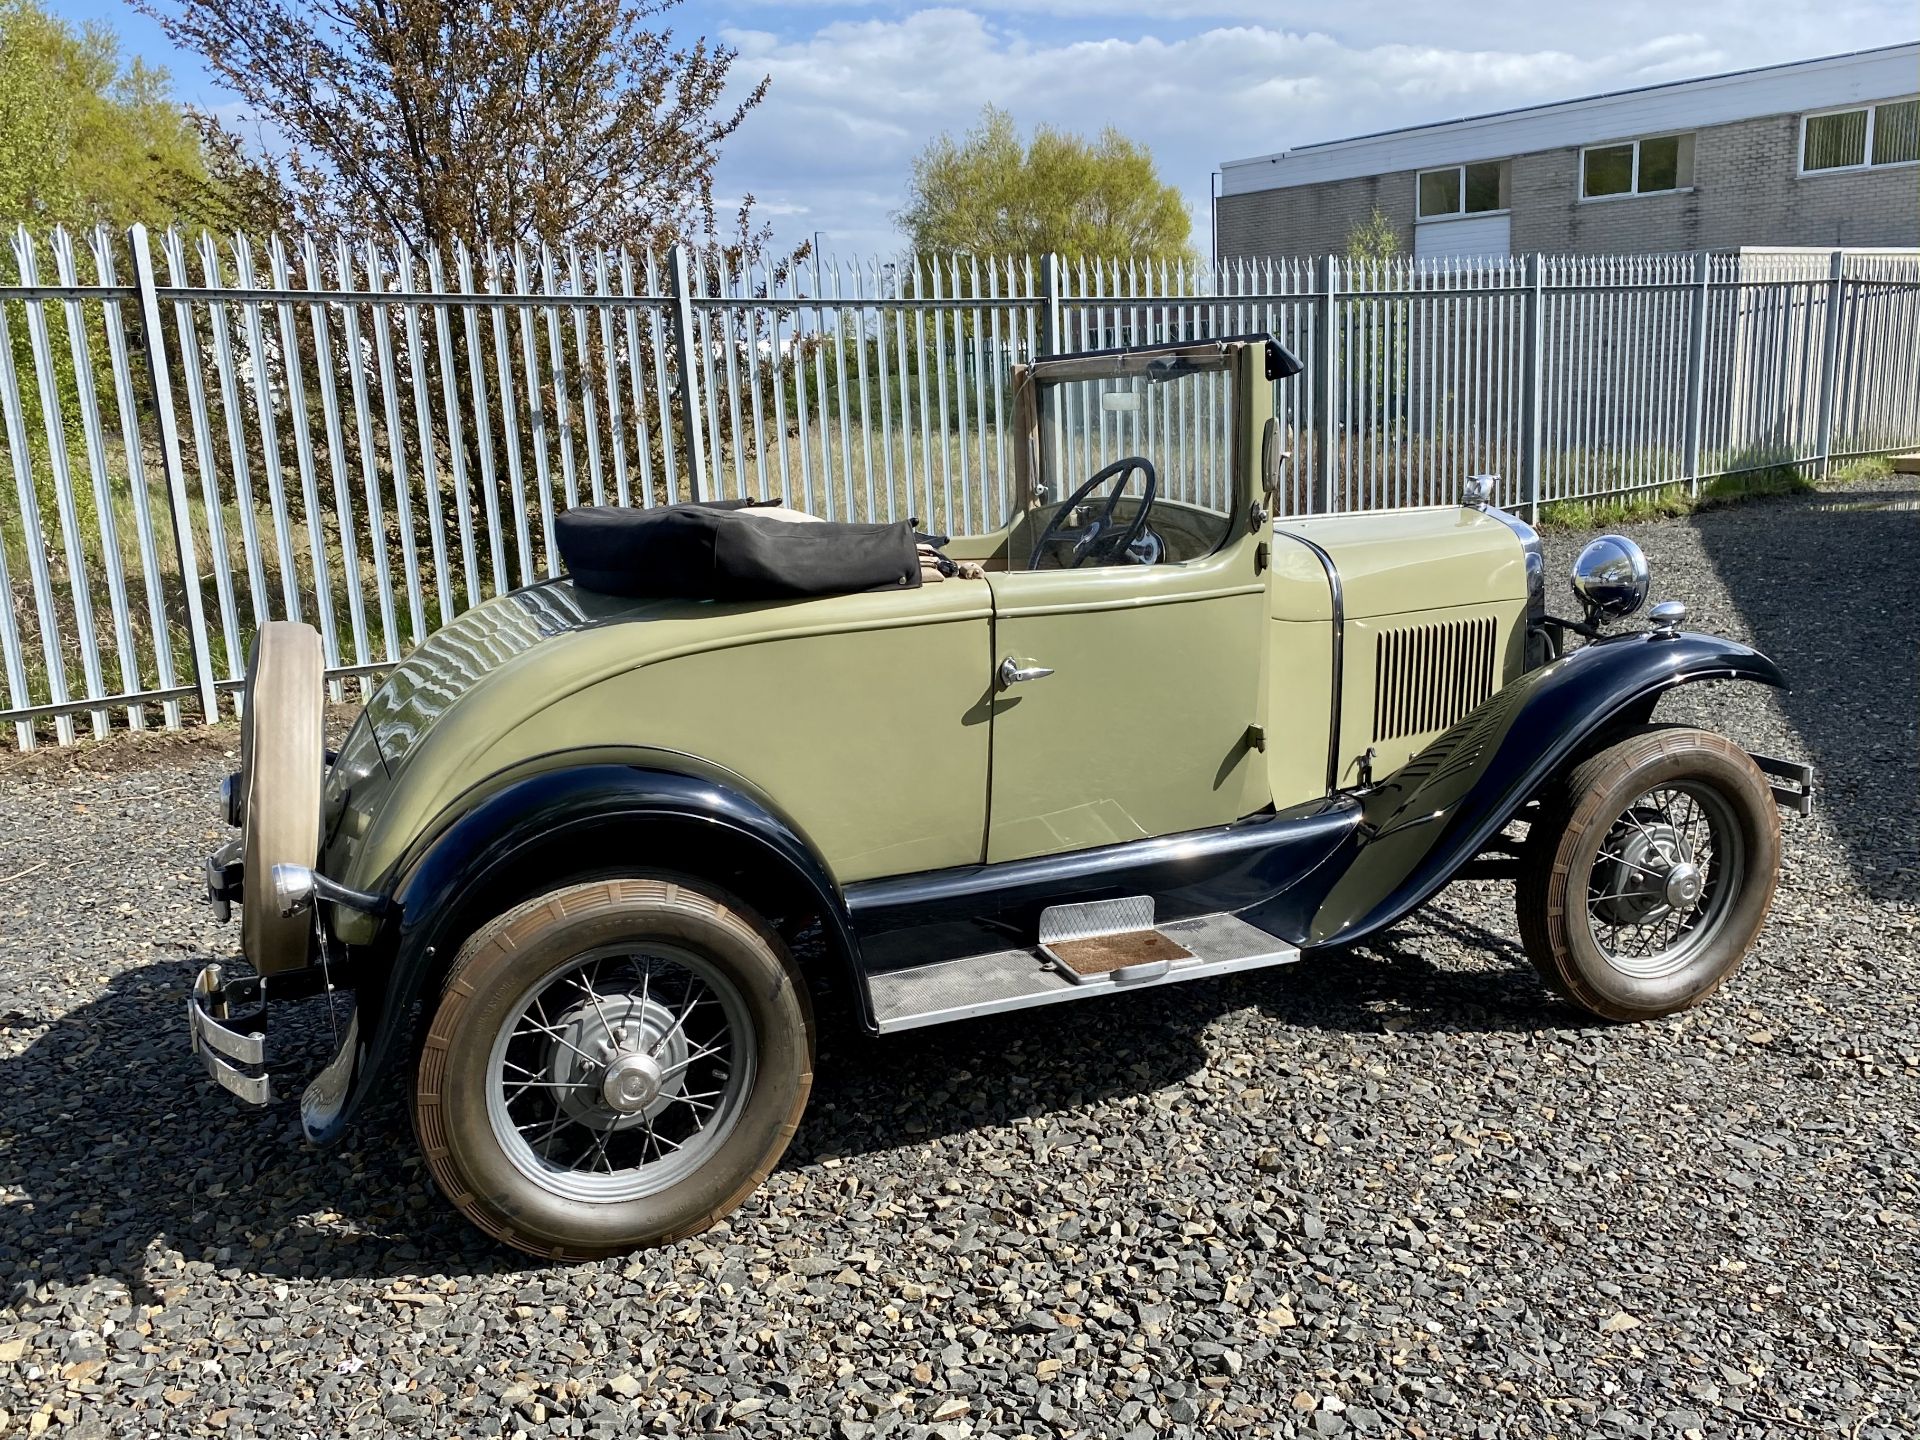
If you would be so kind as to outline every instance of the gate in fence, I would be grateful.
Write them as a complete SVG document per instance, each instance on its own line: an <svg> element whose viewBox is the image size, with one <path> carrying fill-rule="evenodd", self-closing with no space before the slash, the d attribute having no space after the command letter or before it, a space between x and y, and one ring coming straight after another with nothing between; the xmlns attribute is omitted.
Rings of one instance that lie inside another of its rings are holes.
<svg viewBox="0 0 1920 1440"><path fill-rule="evenodd" d="M832 519L905 519L955 534L997 527L1011 502L1010 377L1013 364L1051 353L1266 331L1296 351L1307 368L1274 395L1293 440L1280 508L1292 512L1447 503L1470 472L1508 476L1508 505L1622 495L1758 467L1885 450L1920 440L1920 256L1913 252L1758 252L1354 264L1335 258L1206 266L966 256L735 267L686 248L646 257L577 246L424 256L390 244L150 236L139 227L125 236L13 235L13 283L0 284L0 401L10 493L0 479L0 653L15 744L180 722L183 701L208 717L235 703L253 630L266 618L304 618L319 627L336 695L393 663L447 616L556 571L553 516L571 505L773 495ZM1076 456L1094 468L1124 451L1125 431L1092 414L1066 420Z"/></svg>

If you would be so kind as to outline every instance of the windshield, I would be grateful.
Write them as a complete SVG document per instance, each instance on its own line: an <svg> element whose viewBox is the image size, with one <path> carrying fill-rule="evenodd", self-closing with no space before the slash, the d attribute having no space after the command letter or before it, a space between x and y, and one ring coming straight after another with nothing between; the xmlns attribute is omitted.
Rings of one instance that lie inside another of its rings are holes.
<svg viewBox="0 0 1920 1440"><path fill-rule="evenodd" d="M1153 557L1149 563L1179 562L1213 552L1226 536L1234 500L1234 361L1230 353L1209 353L1089 357L1042 368L1036 387L1040 504L1033 518L1041 529L1067 502L1102 519L1112 503L1114 520L1125 526L1146 506L1149 512L1134 545L1134 559ZM1112 564L1126 561L1123 548L1103 557Z"/></svg>

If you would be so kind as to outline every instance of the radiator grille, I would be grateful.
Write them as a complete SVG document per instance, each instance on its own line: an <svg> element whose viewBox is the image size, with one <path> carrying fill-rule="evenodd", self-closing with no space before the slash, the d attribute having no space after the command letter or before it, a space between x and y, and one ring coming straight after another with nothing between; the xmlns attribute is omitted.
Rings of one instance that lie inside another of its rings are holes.
<svg viewBox="0 0 1920 1440"><path fill-rule="evenodd" d="M1377 636L1375 704L1373 738L1377 742L1440 730L1452 725L1489 697L1494 690L1496 621L1492 616L1384 630Z"/></svg>

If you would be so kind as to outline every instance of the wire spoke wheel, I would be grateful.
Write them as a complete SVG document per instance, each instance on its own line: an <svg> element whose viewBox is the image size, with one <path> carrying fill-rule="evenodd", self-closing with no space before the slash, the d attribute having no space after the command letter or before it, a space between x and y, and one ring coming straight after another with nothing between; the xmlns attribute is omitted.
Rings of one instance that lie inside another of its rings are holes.
<svg viewBox="0 0 1920 1440"><path fill-rule="evenodd" d="M1652 1019L1699 1004L1734 972L1757 938L1772 900L1780 858L1780 825L1770 785L1745 751L1722 736L1686 726L1651 725L1630 732L1576 765L1545 789L1527 839L1515 893L1517 918L1526 954L1553 990L1597 1018L1620 1021Z"/></svg>
<svg viewBox="0 0 1920 1440"><path fill-rule="evenodd" d="M1684 781L1652 788L1636 797L1605 831L1590 869L1586 887L1586 914L1592 937L1610 965L1635 978L1658 979L1683 968L1700 947L1709 944L1725 920L1745 875L1745 845L1726 799L1712 786Z"/></svg>
<svg viewBox="0 0 1920 1440"><path fill-rule="evenodd" d="M812 1083L813 1025L805 984L778 934L740 901L691 877L648 875L579 880L519 903L474 930L450 967L420 1045L413 1096L414 1129L441 1194L488 1234L542 1259L587 1259L680 1239L705 1229L738 1207L770 1173L793 1136Z"/></svg>
<svg viewBox="0 0 1920 1440"><path fill-rule="evenodd" d="M725 1141L752 1086L755 1048L752 1019L738 988L704 957L685 947L653 943L640 948L607 947L570 959L525 989L497 1032L489 1065L488 1116L500 1147L527 1179L567 1199L614 1204L653 1195L683 1179Z"/></svg>

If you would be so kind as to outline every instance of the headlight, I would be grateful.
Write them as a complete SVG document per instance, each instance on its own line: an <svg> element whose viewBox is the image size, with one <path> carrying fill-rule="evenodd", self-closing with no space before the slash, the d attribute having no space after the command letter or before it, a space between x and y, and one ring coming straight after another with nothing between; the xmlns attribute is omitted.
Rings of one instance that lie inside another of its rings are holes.
<svg viewBox="0 0 1920 1440"><path fill-rule="evenodd" d="M1650 580L1648 563L1643 552L1633 541L1617 534L1598 538L1584 548L1574 563L1570 584L1586 610L1590 622L1624 619L1638 611L1646 602Z"/></svg>

